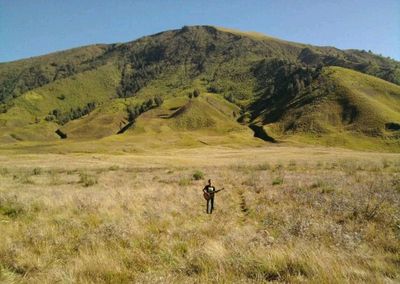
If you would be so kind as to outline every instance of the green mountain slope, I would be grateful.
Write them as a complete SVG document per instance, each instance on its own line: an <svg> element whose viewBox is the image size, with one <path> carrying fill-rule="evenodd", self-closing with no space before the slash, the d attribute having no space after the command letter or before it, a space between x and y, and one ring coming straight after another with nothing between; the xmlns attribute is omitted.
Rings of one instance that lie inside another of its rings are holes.
<svg viewBox="0 0 400 284"><path fill-rule="evenodd" d="M0 64L0 144L24 141L66 141L104 139L119 141L136 139L146 143L155 137L161 141L174 141L179 137L199 144L212 137L221 137L217 141L235 141L239 144L252 143L255 128L262 132L261 138L271 141L287 141L313 143L356 148L380 148L395 151L399 145L400 109L400 63L368 52L355 50L341 50L331 47L319 47L286 41L256 33L251 33L207 26L194 26L160 33L127 43L89 46L13 62ZM193 97L194 90L201 95Z"/></svg>
<svg viewBox="0 0 400 284"><path fill-rule="evenodd" d="M86 71L72 76L68 78L58 80L43 86L27 92L13 100L12 105L6 112L0 115L0 130L3 135L0 135L0 139L6 139L4 136L18 137L17 140L41 140L42 134L45 141L50 137L57 139L58 136L54 134L60 123L52 114L53 112L66 113L70 113L72 109L82 108L89 103L93 102L99 105L114 97L115 89L119 82L119 73L114 66L108 64L98 68L96 71ZM39 128L41 133L36 133Z"/></svg>
<svg viewBox="0 0 400 284"><path fill-rule="evenodd" d="M307 87L295 94L287 97L282 101L282 97L276 98L272 95L262 97L253 105L257 106L269 104L269 107L254 110L253 121L264 126L275 139L295 139L312 143L318 142L328 145L339 145L354 148L395 148L399 146L400 133L396 130L400 125L400 86L388 82L378 78L340 67L328 67Z"/></svg>

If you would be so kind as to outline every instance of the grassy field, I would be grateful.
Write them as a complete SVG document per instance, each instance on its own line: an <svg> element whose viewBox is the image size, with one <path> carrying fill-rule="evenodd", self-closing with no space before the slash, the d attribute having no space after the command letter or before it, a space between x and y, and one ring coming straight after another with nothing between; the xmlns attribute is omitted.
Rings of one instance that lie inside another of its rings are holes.
<svg viewBox="0 0 400 284"><path fill-rule="evenodd" d="M185 149L165 149L112 155L91 153L45 154L8 154L2 150L0 157L0 283L124 283L128 282L151 283L177 283L286 282L341 283L345 282L395 283L400 281L400 154L361 152L331 148L283 146L279 145L238 149L214 146ZM213 178L216 187L226 187L216 198L216 211L211 215L205 214L205 204L201 190L208 178Z"/></svg>

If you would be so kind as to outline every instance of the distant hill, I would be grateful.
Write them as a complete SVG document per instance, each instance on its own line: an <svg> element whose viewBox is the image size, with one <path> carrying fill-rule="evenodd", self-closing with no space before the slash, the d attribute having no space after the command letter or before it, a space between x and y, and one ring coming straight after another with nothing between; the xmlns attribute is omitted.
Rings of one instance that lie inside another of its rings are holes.
<svg viewBox="0 0 400 284"><path fill-rule="evenodd" d="M131 42L106 45L92 45L8 63L0 63L0 143L11 143L23 141L72 141L106 139L148 141L153 138L161 143L174 143L179 139L201 144L220 143L247 144L254 140L253 135L270 142L284 141L364 149L377 149L395 151L400 150L400 62L360 50L342 50L332 47L320 47L286 41L256 33L250 33L209 26L193 26L147 36Z"/></svg>

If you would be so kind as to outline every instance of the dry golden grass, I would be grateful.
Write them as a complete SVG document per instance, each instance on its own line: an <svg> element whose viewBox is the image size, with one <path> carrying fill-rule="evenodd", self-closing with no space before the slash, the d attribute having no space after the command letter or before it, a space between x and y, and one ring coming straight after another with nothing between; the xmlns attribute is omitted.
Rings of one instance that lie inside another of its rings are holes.
<svg viewBox="0 0 400 284"><path fill-rule="evenodd" d="M346 150L319 148L272 147L240 149L205 147L201 149L173 150L151 154L121 155L79 154L0 155L0 282L11 283L121 283L132 282L149 283L266 282L270 281L287 282L341 283L346 282L394 283L400 281L400 154L361 153ZM205 215L205 203L200 192L206 180L193 180L193 174L197 171L204 172L204 179L213 178L216 186L227 188L216 196L216 211L211 215Z"/></svg>

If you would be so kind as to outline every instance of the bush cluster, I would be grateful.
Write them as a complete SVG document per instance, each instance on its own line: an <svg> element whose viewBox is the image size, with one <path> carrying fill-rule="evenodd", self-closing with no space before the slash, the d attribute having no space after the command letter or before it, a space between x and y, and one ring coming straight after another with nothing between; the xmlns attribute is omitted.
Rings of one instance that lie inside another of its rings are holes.
<svg viewBox="0 0 400 284"><path fill-rule="evenodd" d="M156 97L148 99L148 100L139 105L129 105L127 108L128 115L128 119L131 123L132 122L141 114L151 109L152 108L160 106L163 102L162 98L158 96L156 96Z"/></svg>
<svg viewBox="0 0 400 284"><path fill-rule="evenodd" d="M204 178L204 173L201 171L198 170L194 172L193 175L193 179L196 180L200 180Z"/></svg>
<svg viewBox="0 0 400 284"><path fill-rule="evenodd" d="M83 108L79 107L75 108L71 108L69 112L63 112L59 109L55 109L49 112L48 116L46 116L45 120L48 121L55 121L60 124L64 124L71 120L77 119L92 112L96 107L96 103L94 102L88 102Z"/></svg>

